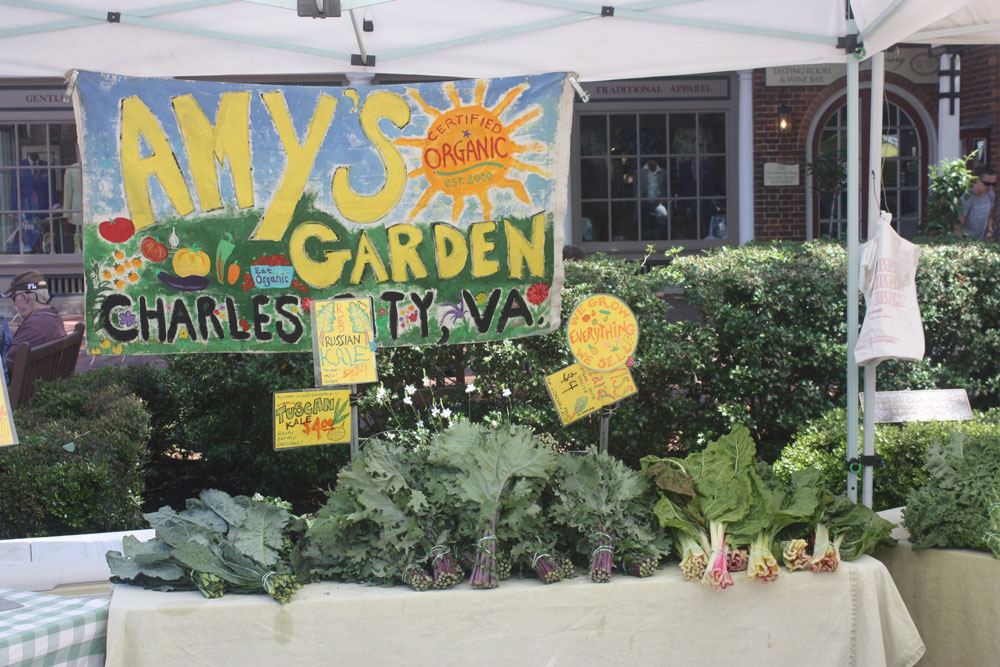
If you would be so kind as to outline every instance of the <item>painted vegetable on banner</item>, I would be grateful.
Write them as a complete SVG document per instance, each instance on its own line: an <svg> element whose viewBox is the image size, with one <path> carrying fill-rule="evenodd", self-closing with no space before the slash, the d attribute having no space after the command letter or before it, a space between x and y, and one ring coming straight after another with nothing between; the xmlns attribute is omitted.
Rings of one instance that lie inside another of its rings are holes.
<svg viewBox="0 0 1000 667"><path fill-rule="evenodd" d="M373 299L377 342L385 346L477 342L546 333L558 328L572 96L565 74L390 86L350 87L271 86L139 78L81 71L74 94L84 170L84 241L88 338L96 348L105 340L125 354L242 351L308 351L311 345L309 308L312 300L348 296Z"/></svg>

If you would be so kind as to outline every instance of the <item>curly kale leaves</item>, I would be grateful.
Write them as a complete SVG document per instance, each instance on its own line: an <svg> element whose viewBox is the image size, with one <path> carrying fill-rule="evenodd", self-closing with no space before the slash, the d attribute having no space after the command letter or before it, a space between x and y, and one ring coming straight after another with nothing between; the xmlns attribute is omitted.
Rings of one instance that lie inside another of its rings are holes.
<svg viewBox="0 0 1000 667"><path fill-rule="evenodd" d="M917 548L941 547L974 549L992 552L995 557L1000 558L1000 447L1000 438L992 434L957 434L947 441L938 441L929 446L926 453L926 465L930 478L927 484L910 494L904 511L903 524L909 531L911 544Z"/></svg>

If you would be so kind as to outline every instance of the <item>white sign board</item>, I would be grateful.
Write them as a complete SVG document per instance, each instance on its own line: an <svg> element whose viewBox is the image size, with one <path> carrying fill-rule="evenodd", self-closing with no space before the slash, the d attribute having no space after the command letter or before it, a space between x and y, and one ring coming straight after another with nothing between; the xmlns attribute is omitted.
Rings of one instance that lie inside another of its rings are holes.
<svg viewBox="0 0 1000 667"><path fill-rule="evenodd" d="M779 186L798 186L800 182L799 179L799 163L787 164L770 162L764 164L763 168L764 184L765 187Z"/></svg>
<svg viewBox="0 0 1000 667"><path fill-rule="evenodd" d="M844 76L846 72L846 64L816 64L765 68L765 86L825 86ZM887 53L885 57L885 69L887 73L892 73L903 77L914 83L936 84L938 80L938 63L936 58L928 56L925 49L917 50L901 50L894 53ZM861 70L870 69L870 58L861 64Z"/></svg>

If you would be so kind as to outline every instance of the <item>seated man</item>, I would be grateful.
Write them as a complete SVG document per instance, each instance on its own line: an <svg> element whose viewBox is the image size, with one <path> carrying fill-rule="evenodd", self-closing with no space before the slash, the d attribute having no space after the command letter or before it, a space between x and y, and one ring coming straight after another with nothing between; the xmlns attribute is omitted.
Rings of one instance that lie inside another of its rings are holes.
<svg viewBox="0 0 1000 667"><path fill-rule="evenodd" d="M32 270L16 275L11 281L9 288L0 296L12 298L18 316L21 320L13 336L10 349L6 359L7 373L8 379L14 366L18 344L28 343L33 347L58 339L66 335L62 320L55 308L48 305L51 298L47 286L47 282L42 274L37 271Z"/></svg>

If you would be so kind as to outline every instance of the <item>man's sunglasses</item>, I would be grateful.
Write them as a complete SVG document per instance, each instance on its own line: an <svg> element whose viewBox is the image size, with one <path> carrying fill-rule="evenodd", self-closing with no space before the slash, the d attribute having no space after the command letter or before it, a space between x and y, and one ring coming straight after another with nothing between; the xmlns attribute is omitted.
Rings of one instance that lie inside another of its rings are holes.
<svg viewBox="0 0 1000 667"><path fill-rule="evenodd" d="M997 186L997 181L989 182L979 179L982 184L987 187L993 187Z"/></svg>

